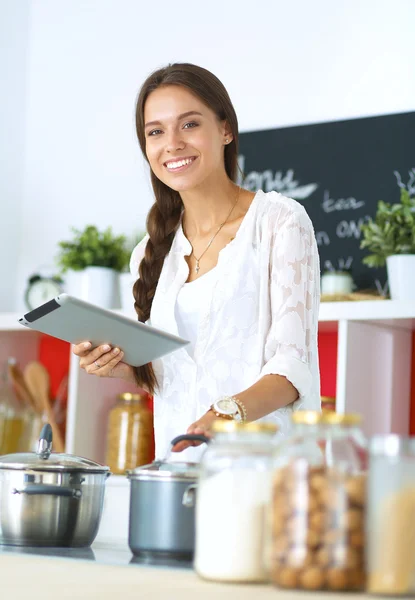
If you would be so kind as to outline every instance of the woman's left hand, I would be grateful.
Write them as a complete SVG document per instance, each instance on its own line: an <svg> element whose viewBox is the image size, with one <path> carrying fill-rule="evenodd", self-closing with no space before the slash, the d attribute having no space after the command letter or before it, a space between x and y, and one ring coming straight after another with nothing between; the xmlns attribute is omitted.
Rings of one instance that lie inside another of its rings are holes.
<svg viewBox="0 0 415 600"><path fill-rule="evenodd" d="M212 424L217 418L212 411L208 411L197 421L191 425L189 427L186 432L188 434L201 434L207 437L211 437L210 429ZM204 442L198 441L183 441L178 443L172 448L172 452L180 452L192 446L199 446Z"/></svg>

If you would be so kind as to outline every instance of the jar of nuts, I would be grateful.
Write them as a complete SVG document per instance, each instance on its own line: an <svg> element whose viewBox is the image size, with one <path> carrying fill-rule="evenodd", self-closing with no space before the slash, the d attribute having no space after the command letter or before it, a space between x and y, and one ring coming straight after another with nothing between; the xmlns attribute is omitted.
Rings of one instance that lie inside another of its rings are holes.
<svg viewBox="0 0 415 600"><path fill-rule="evenodd" d="M359 427L360 417L354 414L323 413L311 411L298 411L293 414L293 435L280 445L274 456L273 490L269 516L271 533L267 553L267 560L271 581L278 586L311 590L358 590L365 586L364 550L365 542L366 467L367 452L366 441Z"/></svg>
<svg viewBox="0 0 415 600"><path fill-rule="evenodd" d="M147 395L124 393L119 395L116 403L110 411L108 421L106 462L113 474L123 474L127 471L149 463L153 460L154 450L153 425L153 416L151 411L148 407L148 399Z"/></svg>

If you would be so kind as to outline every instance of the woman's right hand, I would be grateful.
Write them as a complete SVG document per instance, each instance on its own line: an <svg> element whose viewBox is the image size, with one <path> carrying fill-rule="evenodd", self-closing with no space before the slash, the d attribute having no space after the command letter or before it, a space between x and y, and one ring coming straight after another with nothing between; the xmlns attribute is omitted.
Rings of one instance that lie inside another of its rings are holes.
<svg viewBox="0 0 415 600"><path fill-rule="evenodd" d="M107 344L99 346L91 350L91 342L83 342L73 346L73 353L80 358L80 367L85 370L88 374L92 374L101 377L119 378L131 383L136 383L132 366L121 361L124 355L122 350L116 347L112 348Z"/></svg>

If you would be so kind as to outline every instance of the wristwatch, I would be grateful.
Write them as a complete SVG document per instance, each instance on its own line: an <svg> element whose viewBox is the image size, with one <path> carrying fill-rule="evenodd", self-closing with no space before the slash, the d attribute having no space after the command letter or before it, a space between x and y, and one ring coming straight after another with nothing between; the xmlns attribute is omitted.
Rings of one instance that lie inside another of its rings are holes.
<svg viewBox="0 0 415 600"><path fill-rule="evenodd" d="M230 420L241 421L240 409L237 403L234 398L230 397L225 397L218 400L211 405L210 410L218 417Z"/></svg>

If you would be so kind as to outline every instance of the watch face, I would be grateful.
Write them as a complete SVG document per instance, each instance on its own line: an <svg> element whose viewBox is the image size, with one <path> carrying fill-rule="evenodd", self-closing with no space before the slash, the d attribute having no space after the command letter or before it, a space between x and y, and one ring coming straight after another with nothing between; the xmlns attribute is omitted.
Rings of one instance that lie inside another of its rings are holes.
<svg viewBox="0 0 415 600"><path fill-rule="evenodd" d="M238 408L236 404L232 399L228 398L223 398L225 399L218 400L214 405L216 410L221 413L228 415L233 415L238 412Z"/></svg>
<svg viewBox="0 0 415 600"><path fill-rule="evenodd" d="M30 283L27 291L25 300L28 307L31 310L54 298L61 293L62 289L59 283L50 278L40 278Z"/></svg>

